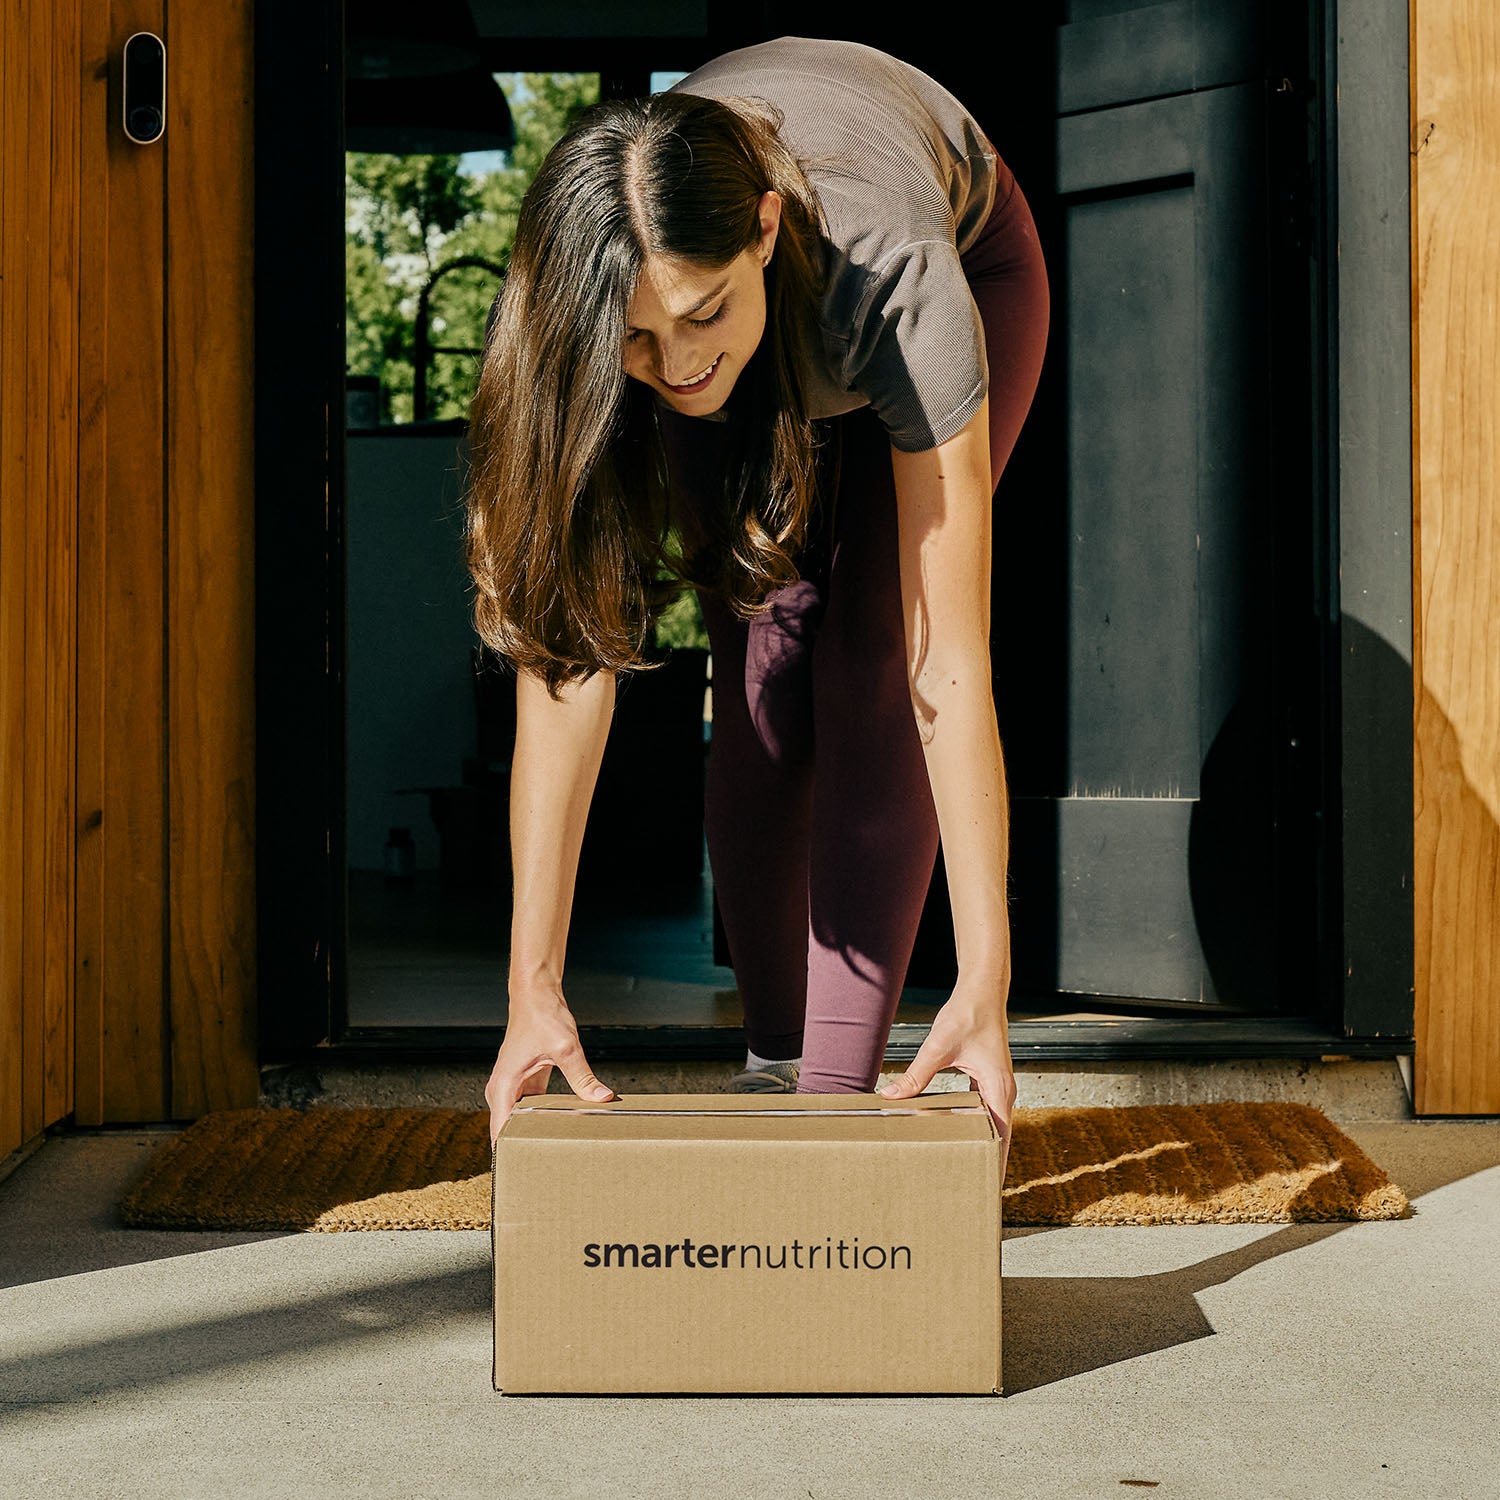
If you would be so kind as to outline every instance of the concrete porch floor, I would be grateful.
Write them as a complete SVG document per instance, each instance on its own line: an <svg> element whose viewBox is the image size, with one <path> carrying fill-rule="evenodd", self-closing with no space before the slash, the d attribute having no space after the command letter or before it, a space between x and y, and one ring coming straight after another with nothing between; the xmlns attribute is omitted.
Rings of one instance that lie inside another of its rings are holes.
<svg viewBox="0 0 1500 1500"><path fill-rule="evenodd" d="M1500 1123L1358 1122L1345 1127L1415 1200L1413 1219L1370 1224L1007 1231L1004 1253L1006 1397L499 1397L490 1390L489 1241L484 1233L231 1234L124 1230L113 1204L163 1133L153 1128L51 1136L0 1187L0 1496L76 1493L96 1497L446 1496L987 1497L1113 1496L1262 1497L1421 1496L1485 1500L1500 1494L1495 1414L1500 1377ZM910 1329L912 1339L944 1337L943 1329Z"/></svg>

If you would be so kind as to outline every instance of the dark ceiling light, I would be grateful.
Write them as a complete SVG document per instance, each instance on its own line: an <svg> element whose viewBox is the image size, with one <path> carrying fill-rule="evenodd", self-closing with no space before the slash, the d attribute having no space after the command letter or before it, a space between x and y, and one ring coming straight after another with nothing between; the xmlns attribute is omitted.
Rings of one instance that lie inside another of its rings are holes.
<svg viewBox="0 0 1500 1500"><path fill-rule="evenodd" d="M347 79L345 87L345 145L349 151L397 154L439 154L511 149L515 143L514 124L505 94L486 69L475 67L456 73L385 79Z"/></svg>
<svg viewBox="0 0 1500 1500"><path fill-rule="evenodd" d="M366 0L348 0L345 9L345 78L371 80L450 74L479 66L482 60L477 29L467 0Z"/></svg>

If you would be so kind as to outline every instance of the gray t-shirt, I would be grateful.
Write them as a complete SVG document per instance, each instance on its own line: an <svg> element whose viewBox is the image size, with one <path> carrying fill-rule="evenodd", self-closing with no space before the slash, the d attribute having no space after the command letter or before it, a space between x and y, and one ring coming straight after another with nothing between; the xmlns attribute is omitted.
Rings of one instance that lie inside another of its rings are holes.
<svg viewBox="0 0 1500 1500"><path fill-rule="evenodd" d="M802 163L825 214L826 289L819 318L824 358L804 375L810 415L822 419L870 404L902 451L925 451L952 437L972 418L988 391L984 329L958 257L974 243L1000 193L1008 193L1015 181L969 112L953 95L917 68L875 48L849 41L784 37L713 58L672 87L676 91L721 99L766 100L784 113L780 136Z"/></svg>

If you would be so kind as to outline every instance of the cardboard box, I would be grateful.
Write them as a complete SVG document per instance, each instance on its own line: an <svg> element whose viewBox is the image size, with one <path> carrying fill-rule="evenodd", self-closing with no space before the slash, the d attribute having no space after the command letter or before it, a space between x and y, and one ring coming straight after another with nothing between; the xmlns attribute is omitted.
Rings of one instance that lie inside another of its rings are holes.
<svg viewBox="0 0 1500 1500"><path fill-rule="evenodd" d="M492 1235L494 1282L494 1386L505 1393L651 1392L1000 1393L1000 1185L1004 1164L997 1132L976 1091L889 1101L876 1094L639 1095L591 1105L564 1093L522 1099L495 1142Z"/></svg>

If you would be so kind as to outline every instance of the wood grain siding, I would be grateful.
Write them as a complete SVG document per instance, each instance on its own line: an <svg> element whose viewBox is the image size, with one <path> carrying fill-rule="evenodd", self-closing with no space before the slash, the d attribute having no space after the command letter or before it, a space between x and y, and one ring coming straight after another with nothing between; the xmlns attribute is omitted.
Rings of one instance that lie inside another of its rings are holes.
<svg viewBox="0 0 1500 1500"><path fill-rule="evenodd" d="M211 1108L254 1104L258 1093L255 1041L254 689L253 270L252 0L220 0L211 6L172 0L169 19L166 288L166 546L167 572L169 912L171 1114L189 1119Z"/></svg>
<svg viewBox="0 0 1500 1500"><path fill-rule="evenodd" d="M36 54L46 62L38 71L50 93L48 148L41 155L49 175L49 219L45 245L46 324L50 335L45 344L46 376L40 415L47 451L44 524L46 596L42 637L43 717L41 740L43 848L41 852L42 938L42 1095L44 1119L57 1120L74 1106L73 994L75 957L74 865L76 700L74 663L76 654L78 481L77 462L79 372L82 355L78 334L80 125L80 0L55 0L39 8L46 14L47 46Z"/></svg>
<svg viewBox="0 0 1500 1500"><path fill-rule="evenodd" d="M126 7L89 0L86 165L91 309L84 325L90 386L83 446L99 488L80 493L85 572L79 664L80 948L79 1028L96 1071L80 1075L79 1121L163 1119L168 1100L164 903L167 898L164 690L163 485L165 412L163 380L164 144L132 144L121 132L121 54L126 37L138 30L164 35L166 16L161 0L135 0Z"/></svg>
<svg viewBox="0 0 1500 1500"><path fill-rule="evenodd" d="M252 164L249 0L204 7L181 0L25 0L0 6L0 964L0 1156L72 1113L80 1124L184 1117L255 1101L251 356ZM120 60L127 37L147 29L168 45L167 134L146 147L123 138Z"/></svg>
<svg viewBox="0 0 1500 1500"><path fill-rule="evenodd" d="M1416 1109L1423 1114L1500 1113L1500 475L1500 128L1500 12L1490 0L1412 0L1412 142L1415 715Z"/></svg>
<svg viewBox="0 0 1500 1500"><path fill-rule="evenodd" d="M15 1150L73 1108L73 679L76 512L79 65L77 0L0 6L0 829L0 1154Z"/></svg>

